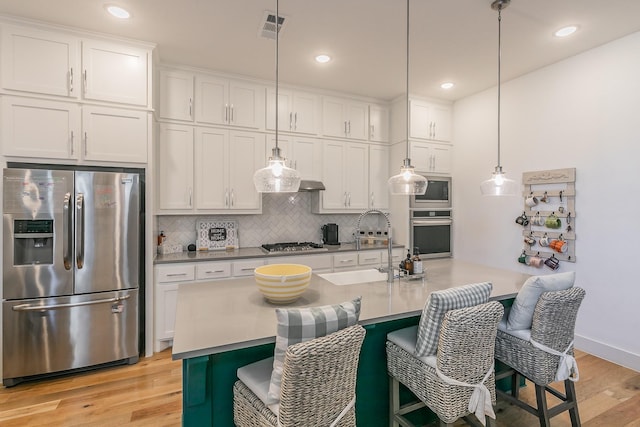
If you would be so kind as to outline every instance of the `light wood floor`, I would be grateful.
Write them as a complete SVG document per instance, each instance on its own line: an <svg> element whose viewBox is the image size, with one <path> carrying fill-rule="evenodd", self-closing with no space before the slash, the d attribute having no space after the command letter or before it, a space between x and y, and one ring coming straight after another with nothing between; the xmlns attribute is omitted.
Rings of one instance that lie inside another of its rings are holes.
<svg viewBox="0 0 640 427"><path fill-rule="evenodd" d="M180 426L182 404L181 379L181 362L171 361L170 348L149 358L143 358L137 365L116 367L54 379L20 384L12 388L0 388L0 425L4 427L23 426ZM640 427L640 373L621 367L584 353L578 352L577 357L580 373L580 381L576 383L580 416L584 427ZM498 427L538 427L537 419L520 409L499 400L497 409ZM552 419L552 427L570 426L568 415L563 414ZM533 387L525 387L520 394L534 402Z"/></svg>

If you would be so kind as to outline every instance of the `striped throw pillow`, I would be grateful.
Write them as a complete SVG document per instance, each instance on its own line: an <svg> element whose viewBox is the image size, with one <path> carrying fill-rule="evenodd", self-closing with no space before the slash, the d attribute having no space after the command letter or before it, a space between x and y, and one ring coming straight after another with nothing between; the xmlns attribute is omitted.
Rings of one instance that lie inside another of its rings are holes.
<svg viewBox="0 0 640 427"><path fill-rule="evenodd" d="M340 304L306 308L276 309L277 323L277 332L273 368L268 395L268 405L279 403L282 372L286 350L289 345L307 341L324 336L353 325L357 324L359 318L361 303L361 296Z"/></svg>
<svg viewBox="0 0 640 427"><path fill-rule="evenodd" d="M445 313L450 310L468 307L488 302L490 294L492 290L492 284L488 282L471 284L444 290L432 292L422 312L419 324L416 346L416 356L423 357L436 354L441 326Z"/></svg>

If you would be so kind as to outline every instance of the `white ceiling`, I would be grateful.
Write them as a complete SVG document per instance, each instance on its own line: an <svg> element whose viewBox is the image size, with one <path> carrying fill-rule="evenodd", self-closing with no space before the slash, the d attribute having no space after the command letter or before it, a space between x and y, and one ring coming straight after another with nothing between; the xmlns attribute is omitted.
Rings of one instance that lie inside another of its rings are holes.
<svg viewBox="0 0 640 427"><path fill-rule="evenodd" d="M76 27L156 43L161 62L183 64L270 80L275 80L275 41L258 38L258 29L265 10L275 11L276 0L0 0L0 13ZM406 2L402 0L280 0L280 13L288 19L280 39L280 82L388 99L405 93L406 54ZM410 92L453 101L495 85L497 78L497 13L490 8L491 0L448 0L444 1L412 0L411 7ZM640 31L640 0L512 0L511 5L503 11L502 30L502 76L505 81L628 34ZM105 13L104 3L120 5L128 9L134 17L127 21L119 21ZM579 24L580 31L568 39L555 39L551 32L567 24ZM317 53L329 53L335 60L320 66L312 60ZM457 86L448 92L438 88L442 81L453 81Z"/></svg>

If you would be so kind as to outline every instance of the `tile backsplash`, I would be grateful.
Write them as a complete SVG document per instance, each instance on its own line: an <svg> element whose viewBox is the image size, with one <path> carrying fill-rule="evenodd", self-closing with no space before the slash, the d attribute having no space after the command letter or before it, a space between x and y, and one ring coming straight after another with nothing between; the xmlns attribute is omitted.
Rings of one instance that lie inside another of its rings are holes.
<svg viewBox="0 0 640 427"><path fill-rule="evenodd" d="M344 242L352 242L355 229L360 212L352 214L311 214L311 193L302 192L300 193L266 193L262 195L263 213L259 215L214 215L203 216L191 215L159 216L157 224L159 230L164 231L169 244L181 244L185 248L192 243L196 243L196 226L199 219L226 219L235 220L238 225L238 238L240 247L258 247L266 243L311 241L321 243L321 226L327 223L334 223L339 225L339 241ZM385 220L380 215L371 215L364 218L361 223L361 229L385 227Z"/></svg>

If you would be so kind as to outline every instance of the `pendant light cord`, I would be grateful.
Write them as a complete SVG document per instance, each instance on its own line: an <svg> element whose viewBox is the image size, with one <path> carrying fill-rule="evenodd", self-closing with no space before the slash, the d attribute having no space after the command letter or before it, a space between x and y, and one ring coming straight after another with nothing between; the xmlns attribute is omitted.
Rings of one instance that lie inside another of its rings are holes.
<svg viewBox="0 0 640 427"><path fill-rule="evenodd" d="M409 88L409 40L410 36L409 25L410 17L409 10L409 6L410 0L407 0L406 15L407 13L406 24L406 98L407 96L406 103L406 159L409 159L409 135L410 117L409 119L410 111Z"/></svg>
<svg viewBox="0 0 640 427"><path fill-rule="evenodd" d="M276 39L275 58L275 75L276 79L275 86L275 157L280 159L279 146L278 148L279 122L278 118L279 114L279 0L276 0L276 11L275 34Z"/></svg>
<svg viewBox="0 0 640 427"><path fill-rule="evenodd" d="M498 159L498 169L501 170L501 162L500 155L501 149L500 145L501 139L501 19L502 3L498 7L498 76L497 99L497 113L498 119L497 123L498 127L497 131Z"/></svg>

